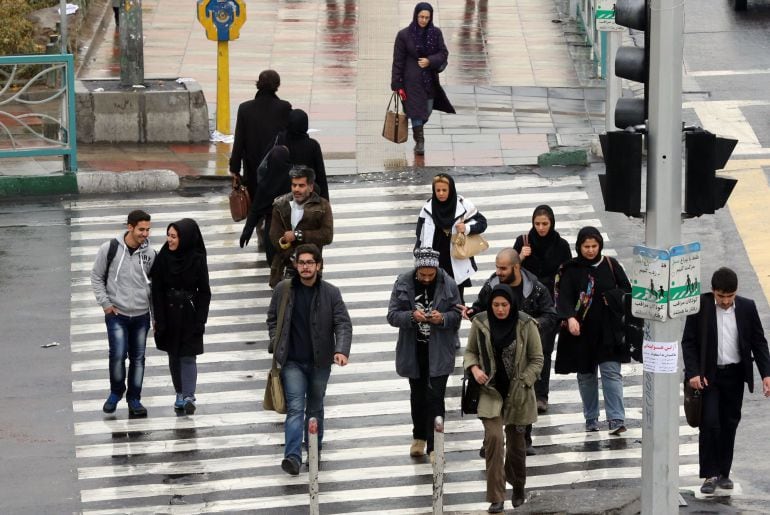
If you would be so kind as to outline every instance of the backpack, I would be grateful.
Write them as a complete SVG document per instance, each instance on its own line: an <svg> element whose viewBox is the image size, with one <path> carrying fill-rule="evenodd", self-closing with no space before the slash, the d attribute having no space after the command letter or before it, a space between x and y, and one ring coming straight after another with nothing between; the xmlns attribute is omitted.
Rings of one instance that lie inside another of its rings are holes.
<svg viewBox="0 0 770 515"><path fill-rule="evenodd" d="M103 276L103 280L106 288L110 266L118 250L119 242L116 238L111 239L107 255L106 262L105 270Z"/></svg>

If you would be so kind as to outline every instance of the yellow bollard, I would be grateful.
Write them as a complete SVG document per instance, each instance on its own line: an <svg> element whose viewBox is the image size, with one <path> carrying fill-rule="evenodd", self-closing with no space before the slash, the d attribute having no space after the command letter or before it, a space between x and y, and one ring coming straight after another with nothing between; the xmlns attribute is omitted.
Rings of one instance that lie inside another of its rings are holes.
<svg viewBox="0 0 770 515"><path fill-rule="evenodd" d="M231 133L230 128L229 63L229 41L218 41L217 66L217 104L216 127L220 133L229 135Z"/></svg>

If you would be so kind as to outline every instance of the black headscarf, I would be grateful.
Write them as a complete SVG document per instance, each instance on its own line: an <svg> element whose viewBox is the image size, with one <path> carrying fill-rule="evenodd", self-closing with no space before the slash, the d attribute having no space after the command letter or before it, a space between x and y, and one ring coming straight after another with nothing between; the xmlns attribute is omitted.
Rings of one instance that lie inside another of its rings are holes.
<svg viewBox="0 0 770 515"><path fill-rule="evenodd" d="M409 31L415 46L417 57L420 58L427 57L439 52L439 37L440 31L433 25L433 7L428 2L420 2L415 7L413 15L413 20L409 27ZM434 72L429 68L425 68L421 70L421 77L423 85L426 91L433 92ZM430 11L430 20L425 28L420 27L418 21L418 13L424 10Z"/></svg>
<svg viewBox="0 0 770 515"><path fill-rule="evenodd" d="M286 131L287 139L294 140L304 139L309 137L307 133L309 125L307 113L300 109L293 109L289 115L289 119Z"/></svg>
<svg viewBox="0 0 770 515"><path fill-rule="evenodd" d="M167 232L172 226L176 230L178 237L178 246L176 250L170 250L167 241L158 253L156 264L159 271L166 276L182 275L191 269L201 257L205 259L206 255L206 249L200 229L196 221L189 218L185 218L167 225Z"/></svg>
<svg viewBox="0 0 770 515"><path fill-rule="evenodd" d="M275 145L271 150L267 160L267 172L264 176L260 177L253 202L255 204L254 208L258 214L265 214L272 211L272 205L275 198L291 191L291 181L289 176L289 172L292 167L292 162L290 157L290 153L287 147L283 145Z"/></svg>
<svg viewBox="0 0 770 515"><path fill-rule="evenodd" d="M559 233L555 229L555 219L553 211L551 207L547 205L540 205L535 208L532 217L532 222L533 226L530 230L528 236L528 242L534 255L541 259L545 259L547 252L551 246L555 244L559 241L560 237ZM544 236L540 236L534 226L535 218L543 215L547 216L550 221L550 227L548 233Z"/></svg>
<svg viewBox="0 0 770 515"><path fill-rule="evenodd" d="M516 330L518 319L518 307L513 299L513 292L509 285L503 284L498 284L492 290L487 311L490 330L493 347L498 350L508 346L516 339ZM494 313L492 306L493 300L497 297L503 297L510 303L511 307L508 316L502 320L498 319Z"/></svg>
<svg viewBox="0 0 770 515"><path fill-rule="evenodd" d="M442 177L448 180L449 184L449 195L444 202L439 201L435 192L435 181L432 185L432 189L431 212L434 223L438 229L450 230L454 226L457 201L457 195L454 181L452 177L444 173L440 173L435 177Z"/></svg>
<svg viewBox="0 0 770 515"><path fill-rule="evenodd" d="M576 242L577 262L584 265L593 265L597 263L602 259L603 239L598 229L592 226L586 226L579 231ZM582 255L581 250L581 245L588 239L595 239L599 245L599 251L594 259L589 260Z"/></svg>

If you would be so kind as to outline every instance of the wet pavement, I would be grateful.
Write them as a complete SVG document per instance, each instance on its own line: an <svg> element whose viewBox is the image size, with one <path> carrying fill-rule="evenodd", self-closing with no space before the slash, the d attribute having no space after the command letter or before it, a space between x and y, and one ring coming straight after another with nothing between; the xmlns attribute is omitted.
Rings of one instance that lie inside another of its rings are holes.
<svg viewBox="0 0 770 515"><path fill-rule="evenodd" d="M426 156L420 159L412 154L412 142L396 146L380 136L388 98L393 44L396 32L410 22L414 1L343 0L281 2L264 0L247 2L247 18L238 40L230 43L231 120L234 126L238 104L254 97L256 76L262 69L273 68L282 75L279 96L309 113L312 136L322 144L328 174L355 174L418 166L492 166L536 164L538 155L548 151L548 134L582 134L598 132L603 128L604 94L600 82L585 77L585 49L573 42L574 22L567 21L565 0L444 0L434 3L436 25L442 29L450 53L449 65L440 78L458 114L435 113L426 127ZM144 0L143 9L145 78L192 77L200 83L208 100L210 120L216 119L216 43L206 39L189 0ZM230 143L160 145L96 144L79 146L79 169L115 171L168 168L182 175L226 175ZM114 24L111 19L92 44L89 60L81 69L79 78L119 77L119 57Z"/></svg>

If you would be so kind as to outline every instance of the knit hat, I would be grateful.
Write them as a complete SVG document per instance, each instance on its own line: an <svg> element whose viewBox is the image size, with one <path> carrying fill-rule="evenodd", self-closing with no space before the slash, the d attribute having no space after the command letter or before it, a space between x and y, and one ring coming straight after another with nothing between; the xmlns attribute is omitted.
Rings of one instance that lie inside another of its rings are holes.
<svg viewBox="0 0 770 515"><path fill-rule="evenodd" d="M439 253L431 248L427 247L423 248L418 248L414 250L415 264L415 268L431 267L435 268L439 268Z"/></svg>

